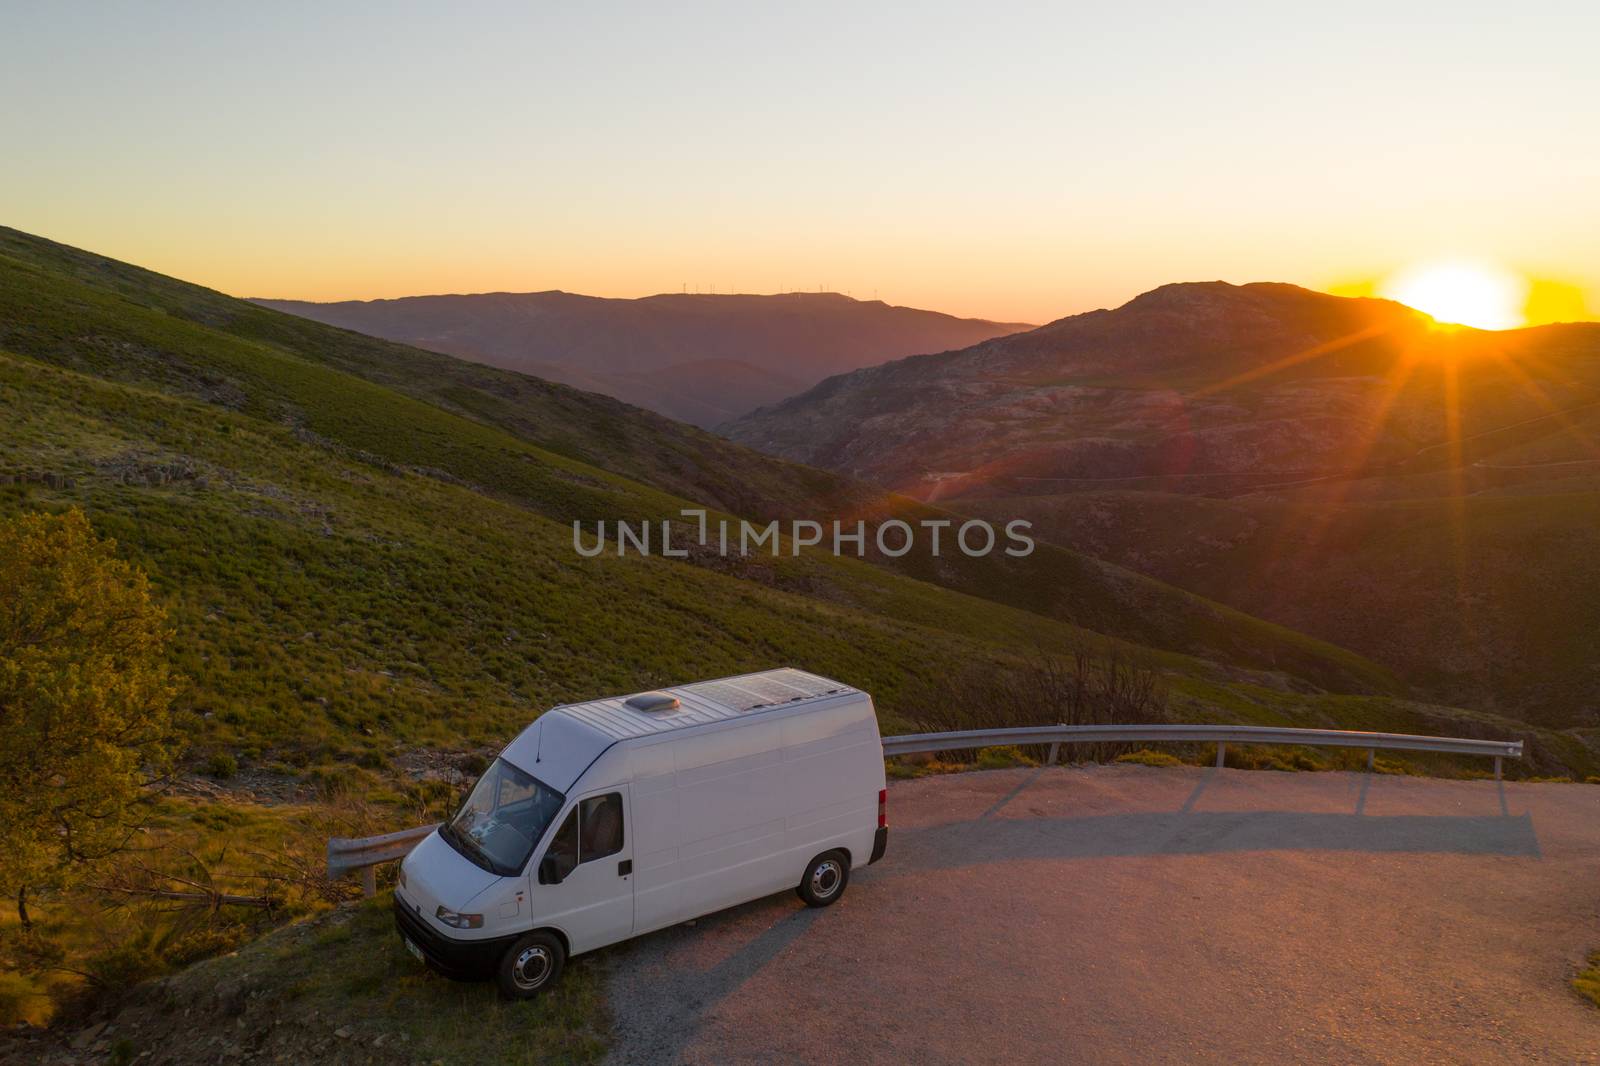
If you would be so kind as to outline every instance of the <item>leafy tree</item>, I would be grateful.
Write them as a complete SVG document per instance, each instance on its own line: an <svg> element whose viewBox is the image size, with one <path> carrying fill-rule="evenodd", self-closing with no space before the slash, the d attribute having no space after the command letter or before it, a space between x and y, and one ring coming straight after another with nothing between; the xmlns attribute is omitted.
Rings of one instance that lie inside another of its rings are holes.
<svg viewBox="0 0 1600 1066"><path fill-rule="evenodd" d="M152 601L146 575L115 555L115 541L98 538L84 514L75 509L61 515L25 514L0 524L0 888L15 895L21 925L28 927L27 888L62 883L85 863L122 849L131 837L134 809L150 783L170 766L175 744L170 712L177 685L165 661L165 612Z"/></svg>

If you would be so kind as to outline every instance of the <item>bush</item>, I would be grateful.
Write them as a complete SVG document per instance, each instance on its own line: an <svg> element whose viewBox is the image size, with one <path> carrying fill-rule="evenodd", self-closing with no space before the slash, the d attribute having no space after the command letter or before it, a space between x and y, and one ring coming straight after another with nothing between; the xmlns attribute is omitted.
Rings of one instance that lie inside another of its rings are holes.
<svg viewBox="0 0 1600 1066"><path fill-rule="evenodd" d="M976 729L998 729L1057 724L1076 725L1163 722L1169 717L1165 682L1154 668L1113 647L1099 654L1084 646L1067 655L1039 654L1009 669L969 669L940 679L908 694L907 705L923 708L918 727L934 732ZM1085 759L1110 759L1124 744L1073 745L1066 750ZM965 750L935 752L936 761L958 763L970 757ZM1037 762L1046 759L1049 745L1029 745L1023 755Z"/></svg>
<svg viewBox="0 0 1600 1066"><path fill-rule="evenodd" d="M367 769L380 770L388 768L389 764L387 757L380 752L368 749L360 752L356 755L354 761L356 765Z"/></svg>
<svg viewBox="0 0 1600 1066"><path fill-rule="evenodd" d="M980 749L977 754L976 765L981 769L999 769L1037 765L1036 761L1025 756L1020 749L1014 746L1003 746Z"/></svg>
<svg viewBox="0 0 1600 1066"><path fill-rule="evenodd" d="M164 964L175 967L188 965L194 962L234 950L253 936L253 930L242 920L236 920L198 928L179 936L166 939L160 946L160 953Z"/></svg>
<svg viewBox="0 0 1600 1066"><path fill-rule="evenodd" d="M43 1024L51 1013L51 996L41 978L16 972L0 971L0 1026L8 1027L23 1023L36 1025Z"/></svg>
<svg viewBox="0 0 1600 1066"><path fill-rule="evenodd" d="M1579 972L1573 979L1573 986L1576 991L1600 1008L1600 950L1589 953L1587 967Z"/></svg>
<svg viewBox="0 0 1600 1066"><path fill-rule="evenodd" d="M461 804L461 794L459 789L442 780L432 779L415 782L407 788L404 799L409 805L417 810L442 817L454 812Z"/></svg>
<svg viewBox="0 0 1600 1066"><path fill-rule="evenodd" d="M363 793L366 785L370 784L369 775L364 774L360 768L349 764L325 764L311 768L302 775L302 779L314 787L324 801L335 801L344 796Z"/></svg>
<svg viewBox="0 0 1600 1066"><path fill-rule="evenodd" d="M1283 772L1314 772L1329 769L1329 764L1307 750L1300 748L1261 747L1229 744L1225 753L1225 766L1237 769L1278 771ZM1379 773L1404 772L1392 768L1381 759L1375 761L1374 769ZM1360 764L1364 769L1365 759L1363 755Z"/></svg>
<svg viewBox="0 0 1600 1066"><path fill-rule="evenodd" d="M146 933L93 957L86 961L85 972L95 986L109 990L120 990L130 988L137 983L165 972L170 967L159 951L156 936Z"/></svg>
<svg viewBox="0 0 1600 1066"><path fill-rule="evenodd" d="M1170 753L1144 749L1122 754L1116 757L1115 761L1119 763L1125 763L1156 767L1167 767L1183 765L1183 761Z"/></svg>
<svg viewBox="0 0 1600 1066"><path fill-rule="evenodd" d="M234 778L238 771L238 763L235 757L228 753L216 753L209 758L206 765L206 773L215 778L223 780Z"/></svg>

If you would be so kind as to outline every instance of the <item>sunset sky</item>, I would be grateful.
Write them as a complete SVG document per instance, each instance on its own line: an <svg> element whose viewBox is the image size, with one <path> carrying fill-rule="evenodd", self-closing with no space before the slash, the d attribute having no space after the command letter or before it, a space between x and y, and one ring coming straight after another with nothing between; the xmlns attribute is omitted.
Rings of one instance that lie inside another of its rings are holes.
<svg viewBox="0 0 1600 1066"><path fill-rule="evenodd" d="M172 5L8 3L0 17L7 60L0 66L1 222L241 295L325 299L557 288L600 295L825 288L971 316L1042 322L1178 280L1282 280L1346 292L1372 292L1421 263L1479 263L1530 282L1535 320L1600 316L1600 4L1385 3L1325 5L1011 5L493 4L463 5Z"/></svg>

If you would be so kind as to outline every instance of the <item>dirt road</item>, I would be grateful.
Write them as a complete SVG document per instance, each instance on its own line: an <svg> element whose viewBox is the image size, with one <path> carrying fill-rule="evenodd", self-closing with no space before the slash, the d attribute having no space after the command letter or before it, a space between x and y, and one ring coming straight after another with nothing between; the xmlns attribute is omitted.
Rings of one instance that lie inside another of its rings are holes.
<svg viewBox="0 0 1600 1066"><path fill-rule="evenodd" d="M1600 1062L1600 1011L1577 998L1567 983L1585 952L1600 947L1600 786L1505 784L1344 774L1292 774L1119 766L973 773L891 784L889 856L854 879L839 905L807 911L789 894L650 936L609 954L618 1063L1286 1062L1369 1063Z"/></svg>

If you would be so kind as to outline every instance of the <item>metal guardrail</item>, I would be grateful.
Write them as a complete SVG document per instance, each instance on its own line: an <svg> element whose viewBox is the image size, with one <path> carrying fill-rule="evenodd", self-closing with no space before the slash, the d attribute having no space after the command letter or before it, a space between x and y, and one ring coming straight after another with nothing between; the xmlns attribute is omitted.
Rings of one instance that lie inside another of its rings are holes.
<svg viewBox="0 0 1600 1066"><path fill-rule="evenodd" d="M1367 749L1369 771L1377 749L1492 756L1497 780L1501 779L1502 759L1523 756L1523 741L1498 741L1389 733L1270 727L1203 725L1054 725L1004 729L900 735L882 738L884 757L952 750L1025 745L1049 745L1047 764L1055 764L1062 744L1115 742L1216 743L1216 766L1223 766L1227 744L1310 746ZM438 827L437 823L366 838L331 838L327 846L327 876L333 880L360 869L365 896L375 895L375 866L402 858Z"/></svg>
<svg viewBox="0 0 1600 1066"><path fill-rule="evenodd" d="M327 844L327 875L330 880L336 880L355 870L361 870L364 896L370 897L376 894L375 867L382 863L401 859L437 828L440 822L381 835L363 838L330 838Z"/></svg>
<svg viewBox="0 0 1600 1066"><path fill-rule="evenodd" d="M1217 744L1217 766L1223 765L1227 743L1246 744L1337 747L1367 749L1369 770L1375 750L1397 750L1490 756L1495 760L1496 779L1500 777L1503 757L1520 758L1523 753L1523 741L1498 741L1370 732L1272 727L1200 725L1057 725L993 730L979 730L903 735L883 738L885 757L959 749L1024 745L1051 745L1048 762L1054 764L1061 744L1111 742L1200 742Z"/></svg>

